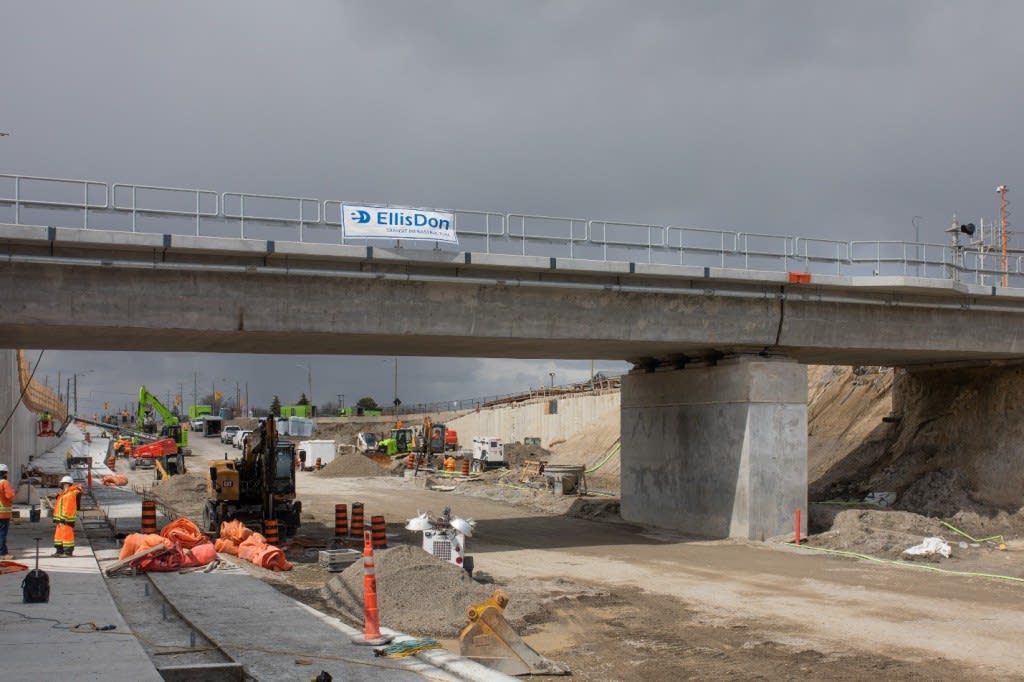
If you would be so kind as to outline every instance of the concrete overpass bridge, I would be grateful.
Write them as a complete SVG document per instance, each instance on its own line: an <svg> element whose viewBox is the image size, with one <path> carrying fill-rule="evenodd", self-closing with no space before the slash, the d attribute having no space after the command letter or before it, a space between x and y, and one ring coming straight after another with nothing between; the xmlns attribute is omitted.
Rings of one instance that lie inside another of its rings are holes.
<svg viewBox="0 0 1024 682"><path fill-rule="evenodd" d="M836 242L680 228L477 212L455 212L461 245L352 243L327 218L332 202L298 197L266 197L298 208L298 216L247 214L243 194L240 208L228 209L230 195L162 187L164 197L194 197L194 210L139 204L140 186L43 179L37 182L83 183L84 193L76 201L24 197L21 178L15 177L15 196L4 199L17 221L0 224L0 347L254 353L594 359L627 359L635 366L622 385L622 511L626 519L710 535L754 538L787 532L794 510L807 508L806 363L867 364L911 367L1017 361L1024 356L1024 290L1011 286L1024 282L1018 253L997 270L992 255L953 245ZM77 227L27 223L29 209L82 220ZM158 232L139 230L140 221L154 217L171 220ZM118 204L117 191L131 188L132 204ZM260 230L284 230L285 234L253 235ZM220 234L238 222L239 235Z"/></svg>

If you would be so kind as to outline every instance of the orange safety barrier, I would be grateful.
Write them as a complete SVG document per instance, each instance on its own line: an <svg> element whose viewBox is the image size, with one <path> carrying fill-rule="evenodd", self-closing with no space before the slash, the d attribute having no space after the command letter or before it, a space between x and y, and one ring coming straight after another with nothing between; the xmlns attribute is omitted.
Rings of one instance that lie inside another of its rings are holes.
<svg viewBox="0 0 1024 682"><path fill-rule="evenodd" d="M387 549L386 529L385 516L371 516L371 532L373 549Z"/></svg>
<svg viewBox="0 0 1024 682"><path fill-rule="evenodd" d="M788 279L789 283L802 284L811 284L811 272L788 272Z"/></svg>
<svg viewBox="0 0 1024 682"><path fill-rule="evenodd" d="M287 561L283 551L279 548L268 544L266 538L259 533L253 532L238 520L222 522L220 532L220 537L215 544L216 551L231 554L267 569L277 571L292 570L292 564Z"/></svg>
<svg viewBox="0 0 1024 682"><path fill-rule="evenodd" d="M141 527L142 533L147 534L157 534L157 505L155 500L143 500L142 504Z"/></svg>
<svg viewBox="0 0 1024 682"><path fill-rule="evenodd" d="M367 530L364 534L364 634L353 637L351 641L357 644L376 646L390 642L393 637L381 634L377 595L374 557L371 533Z"/></svg>
<svg viewBox="0 0 1024 682"><path fill-rule="evenodd" d="M26 565L17 562L8 560L0 560L0 574L4 574L27 570L30 568Z"/></svg>
<svg viewBox="0 0 1024 682"><path fill-rule="evenodd" d="M354 502L352 505L350 525L349 534L357 538L362 536L364 532L364 505L360 502Z"/></svg>
<svg viewBox="0 0 1024 682"><path fill-rule="evenodd" d="M210 542L205 534L189 519L183 517L175 520L165 525L158 534L186 548L191 548Z"/></svg>
<svg viewBox="0 0 1024 682"><path fill-rule="evenodd" d="M335 537L338 538L343 537L348 535L348 527L347 504L335 504Z"/></svg>
<svg viewBox="0 0 1024 682"><path fill-rule="evenodd" d="M153 534L133 533L125 537L119 555L119 560L122 560L143 550L162 544L169 549L174 544L169 540L159 535Z"/></svg>

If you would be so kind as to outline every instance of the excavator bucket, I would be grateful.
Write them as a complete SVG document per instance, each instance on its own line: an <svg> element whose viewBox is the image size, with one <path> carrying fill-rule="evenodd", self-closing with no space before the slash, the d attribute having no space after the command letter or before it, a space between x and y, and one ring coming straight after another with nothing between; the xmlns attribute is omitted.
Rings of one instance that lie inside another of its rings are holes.
<svg viewBox="0 0 1024 682"><path fill-rule="evenodd" d="M462 655L500 672L510 675L569 675L568 668L541 655L522 640L504 618L503 611L509 600L508 595L499 589L485 601L468 607L467 612L470 622L460 634L460 651Z"/></svg>

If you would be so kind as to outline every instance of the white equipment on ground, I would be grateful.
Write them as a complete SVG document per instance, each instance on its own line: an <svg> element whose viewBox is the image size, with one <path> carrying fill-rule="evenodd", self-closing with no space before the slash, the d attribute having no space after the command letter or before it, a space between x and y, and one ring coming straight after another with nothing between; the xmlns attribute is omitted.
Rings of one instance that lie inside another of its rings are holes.
<svg viewBox="0 0 1024 682"><path fill-rule="evenodd" d="M361 432L357 434L357 442L356 447L359 452L363 453L376 451L378 446L376 434L369 432Z"/></svg>
<svg viewBox="0 0 1024 682"><path fill-rule="evenodd" d="M430 512L419 514L407 522L405 529L423 533L423 550L437 558L463 568L472 577L474 565L473 557L465 554L467 537L471 537L475 526L476 521L451 516L450 508L446 507L440 517L432 518Z"/></svg>
<svg viewBox="0 0 1024 682"><path fill-rule="evenodd" d="M305 471L315 469L318 461L321 466L325 466L336 458L336 445L334 440L306 440L297 443L297 454Z"/></svg>
<svg viewBox="0 0 1024 682"><path fill-rule="evenodd" d="M478 472L507 465L502 439L494 436L473 437L472 458L472 470Z"/></svg>

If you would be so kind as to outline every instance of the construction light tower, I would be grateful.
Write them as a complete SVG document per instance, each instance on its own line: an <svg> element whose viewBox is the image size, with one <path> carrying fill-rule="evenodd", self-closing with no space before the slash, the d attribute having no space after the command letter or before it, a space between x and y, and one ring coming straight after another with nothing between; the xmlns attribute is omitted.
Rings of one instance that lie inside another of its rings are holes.
<svg viewBox="0 0 1024 682"><path fill-rule="evenodd" d="M1008 286L1008 219L1008 204L1007 195L1008 189L1006 185L1000 185L995 189L1000 196L1000 223L1003 275L1002 284L1003 288Z"/></svg>

